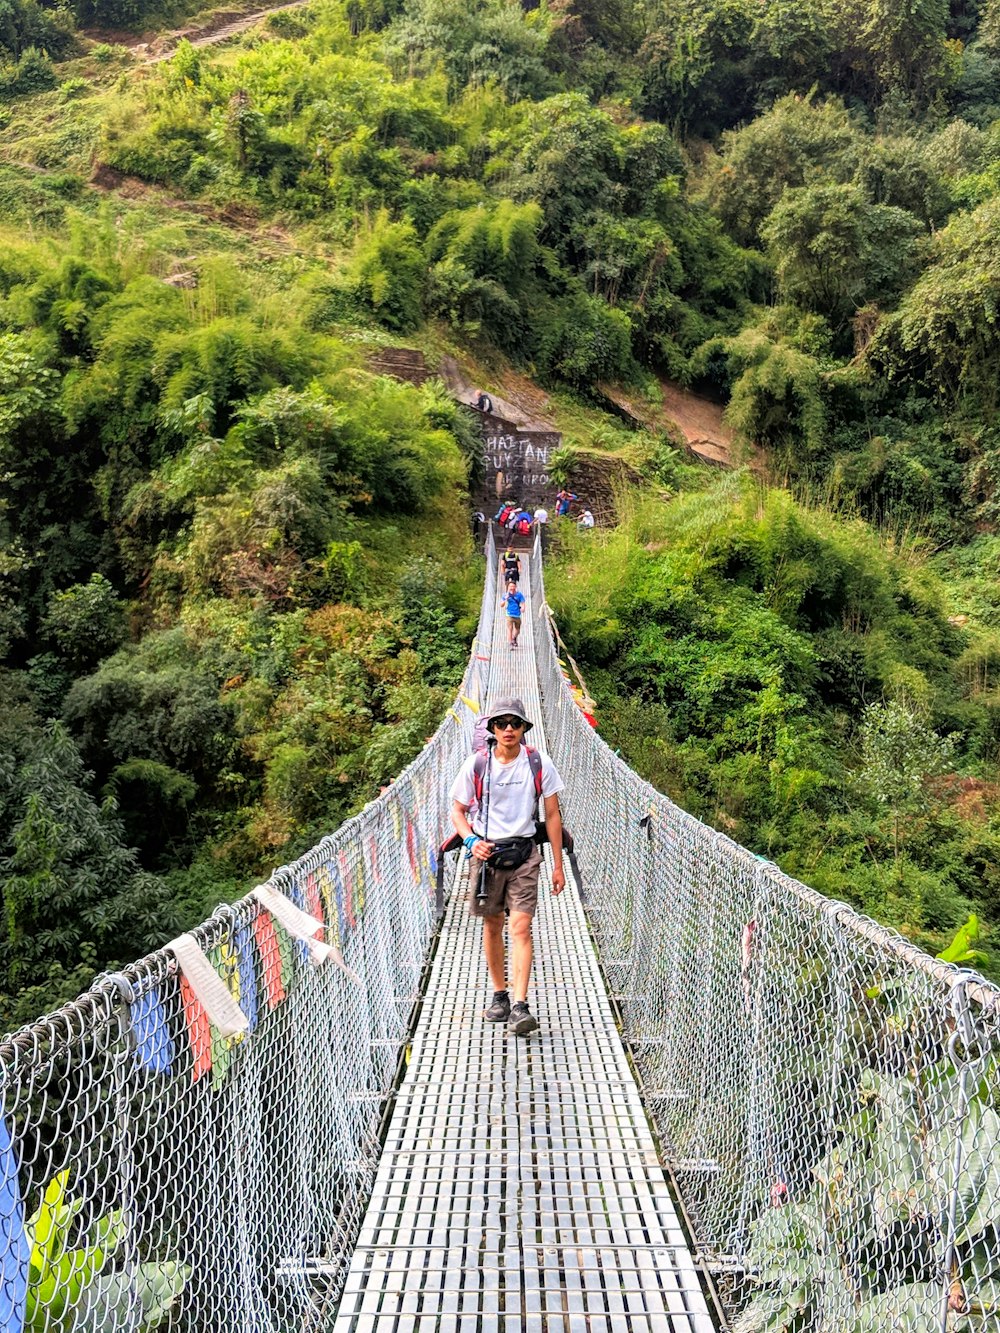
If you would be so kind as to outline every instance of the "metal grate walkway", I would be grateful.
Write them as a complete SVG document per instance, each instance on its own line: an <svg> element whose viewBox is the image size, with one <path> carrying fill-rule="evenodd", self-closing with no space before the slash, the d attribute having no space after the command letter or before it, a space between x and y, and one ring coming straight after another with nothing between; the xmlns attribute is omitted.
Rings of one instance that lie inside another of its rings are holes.
<svg viewBox="0 0 1000 1333"><path fill-rule="evenodd" d="M478 924L469 919L464 900L464 873L451 898L414 1041L335 1325L335 1333L551 1333L710 1333L714 1328L605 994L577 893L571 884L558 900L550 897L546 867L535 926L535 964L529 998L542 1030L525 1040L511 1037L481 1017L490 993ZM527 599L520 648L507 648L505 616L498 616L492 648L490 695L519 694L536 724L530 740L544 747L533 647L534 619L526 576L521 583Z"/></svg>

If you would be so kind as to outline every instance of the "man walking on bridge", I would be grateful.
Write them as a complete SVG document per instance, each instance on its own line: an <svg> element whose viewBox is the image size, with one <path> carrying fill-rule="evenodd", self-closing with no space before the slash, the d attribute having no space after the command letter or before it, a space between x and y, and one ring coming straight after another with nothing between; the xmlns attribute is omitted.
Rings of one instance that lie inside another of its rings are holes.
<svg viewBox="0 0 1000 1333"><path fill-rule="evenodd" d="M552 891L555 896L566 886L562 863L562 823L558 794L565 787L549 756L521 743L532 726L521 700L511 697L498 700L486 715L489 743L486 754L474 753L462 767L451 789L452 821L471 858L469 904L471 913L483 919L484 954L494 989L493 1000L483 1015L489 1022L506 1022L509 1034L527 1035L539 1027L528 1007L527 996L533 957L532 924L536 906L542 854L534 841L538 800L543 799L546 833L553 852ZM503 933L505 913L509 913L511 965L510 992L507 987Z"/></svg>
<svg viewBox="0 0 1000 1333"><path fill-rule="evenodd" d="M516 649L521 629L522 612L525 600L524 596L518 589L516 582L509 580L503 595L507 619L509 645L511 650Z"/></svg>

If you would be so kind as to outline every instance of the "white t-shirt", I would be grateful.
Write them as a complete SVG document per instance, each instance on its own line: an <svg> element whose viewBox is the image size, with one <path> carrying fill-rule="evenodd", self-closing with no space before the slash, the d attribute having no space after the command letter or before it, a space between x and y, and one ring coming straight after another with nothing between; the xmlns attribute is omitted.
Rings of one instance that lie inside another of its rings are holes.
<svg viewBox="0 0 1000 1333"><path fill-rule="evenodd" d="M578 525L582 527L586 527L590 528L595 526L595 521L592 514L589 510L585 510L578 521Z"/></svg>
<svg viewBox="0 0 1000 1333"><path fill-rule="evenodd" d="M534 519L537 524L543 525L547 523L549 519L548 511L546 509L539 507L534 512Z"/></svg>
<svg viewBox="0 0 1000 1333"><path fill-rule="evenodd" d="M483 777L483 802L488 804L488 811L477 811L473 825L477 833L488 834L490 841L515 837L528 837L534 834L537 801L534 780L523 744L517 758L508 764L501 763L491 750L488 770ZM474 768L476 759L474 753L464 763L451 788L450 798L468 808L475 804ZM539 750L542 763L542 797L556 794L564 789L564 784L548 755Z"/></svg>

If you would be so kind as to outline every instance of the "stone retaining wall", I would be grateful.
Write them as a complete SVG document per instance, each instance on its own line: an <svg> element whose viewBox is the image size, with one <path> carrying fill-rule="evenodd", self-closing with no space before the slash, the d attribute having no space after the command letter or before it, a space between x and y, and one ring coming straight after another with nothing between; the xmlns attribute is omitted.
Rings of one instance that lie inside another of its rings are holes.
<svg viewBox="0 0 1000 1333"><path fill-rule="evenodd" d="M554 491L548 475L549 458L561 442L560 432L526 430L503 418L490 414L481 414L485 475L482 499L484 511L494 512L500 500L510 497L532 512L540 503L551 507Z"/></svg>

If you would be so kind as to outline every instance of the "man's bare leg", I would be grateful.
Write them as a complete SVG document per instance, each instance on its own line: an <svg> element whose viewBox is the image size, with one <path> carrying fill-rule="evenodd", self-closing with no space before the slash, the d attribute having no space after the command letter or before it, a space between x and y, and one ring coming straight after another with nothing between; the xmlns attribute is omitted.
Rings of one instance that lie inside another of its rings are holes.
<svg viewBox="0 0 1000 1333"><path fill-rule="evenodd" d="M511 941L511 998L513 1003L526 1002L533 959L532 913L513 910L510 915L509 925Z"/></svg>
<svg viewBox="0 0 1000 1333"><path fill-rule="evenodd" d="M483 918L483 945L486 961L494 991L502 991L506 989L505 969L505 952L503 936L504 922L504 915L502 912L496 915Z"/></svg>

